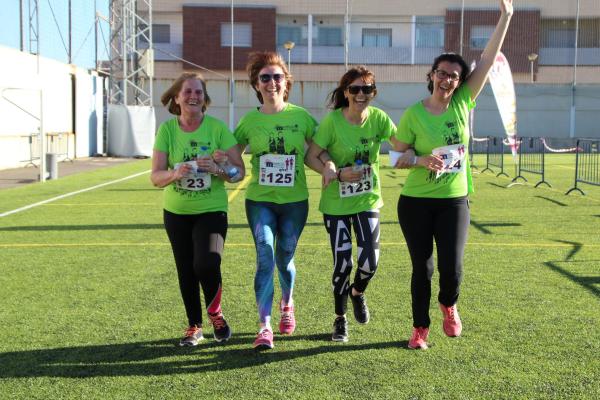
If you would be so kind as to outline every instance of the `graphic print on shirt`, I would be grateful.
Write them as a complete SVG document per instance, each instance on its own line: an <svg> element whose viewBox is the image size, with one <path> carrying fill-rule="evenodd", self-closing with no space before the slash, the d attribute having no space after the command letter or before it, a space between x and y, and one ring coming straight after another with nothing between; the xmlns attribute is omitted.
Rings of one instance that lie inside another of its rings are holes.
<svg viewBox="0 0 600 400"><path fill-rule="evenodd" d="M460 116L458 117L461 121L446 121L442 127L442 136L443 140L448 146L457 144L461 144L460 134L459 130L459 126L465 126ZM447 184L450 180L455 178L454 174L445 174L447 173L439 174L434 171L430 171L427 180L428 182L432 182L436 184Z"/></svg>
<svg viewBox="0 0 600 400"><path fill-rule="evenodd" d="M211 192L211 179L210 174L193 171L183 179L183 184L175 184L174 190L181 195L190 198L200 198L209 195ZM199 157L211 155L212 152L211 141L203 142L205 141L200 142L194 139L190 139L189 146L186 146L183 150L182 162L175 164L177 165L188 162L193 162ZM206 189L203 188L207 185Z"/></svg>
<svg viewBox="0 0 600 400"><path fill-rule="evenodd" d="M257 154L259 161L259 184L269 186L283 186L292 187L299 174L296 157L298 152L295 147L290 150L286 150L285 134L301 134L298 123L290 125L275 125L274 129L268 132L268 137L269 151Z"/></svg>

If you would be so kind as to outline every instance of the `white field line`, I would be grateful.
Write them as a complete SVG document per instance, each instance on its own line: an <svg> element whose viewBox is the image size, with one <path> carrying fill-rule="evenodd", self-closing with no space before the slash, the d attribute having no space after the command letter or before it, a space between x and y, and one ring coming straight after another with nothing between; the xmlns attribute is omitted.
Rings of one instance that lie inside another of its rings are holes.
<svg viewBox="0 0 600 400"><path fill-rule="evenodd" d="M0 217L4 217L13 214L33 208L42 205L58 200L75 195L117 183L137 177L150 172L150 169L139 173L115 180L107 182L87 188L72 192L61 195L45 200L6 212L0 214Z"/></svg>

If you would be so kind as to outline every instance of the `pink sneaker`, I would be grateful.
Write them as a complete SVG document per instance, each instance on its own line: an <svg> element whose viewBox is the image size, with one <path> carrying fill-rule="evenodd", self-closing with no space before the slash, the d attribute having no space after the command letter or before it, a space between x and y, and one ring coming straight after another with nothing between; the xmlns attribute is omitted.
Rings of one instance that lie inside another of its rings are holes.
<svg viewBox="0 0 600 400"><path fill-rule="evenodd" d="M267 328L263 328L258 334L253 344L253 348L260 350L267 349L271 349L274 347L273 340L273 331Z"/></svg>
<svg viewBox="0 0 600 400"><path fill-rule="evenodd" d="M424 349L422 350L428 349L427 340L429 332L429 328L419 327L414 327L412 335L408 343L408 347L412 349Z"/></svg>
<svg viewBox="0 0 600 400"><path fill-rule="evenodd" d="M279 326L279 330L281 334L291 335L295 331L296 323L294 313L294 306L281 306L280 304L281 316Z"/></svg>
<svg viewBox="0 0 600 400"><path fill-rule="evenodd" d="M446 335L450 337L457 337L461 335L462 329L462 324L455 304L449 307L444 306L443 304L439 304L441 310L444 316L443 325L443 329Z"/></svg>

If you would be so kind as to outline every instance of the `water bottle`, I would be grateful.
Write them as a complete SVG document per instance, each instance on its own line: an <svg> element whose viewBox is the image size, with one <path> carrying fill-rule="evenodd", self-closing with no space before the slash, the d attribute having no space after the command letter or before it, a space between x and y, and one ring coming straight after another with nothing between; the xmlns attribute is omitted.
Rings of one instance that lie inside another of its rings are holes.
<svg viewBox="0 0 600 400"><path fill-rule="evenodd" d="M363 161L359 159L357 160L356 160L352 168L352 171L357 172L362 172L363 170ZM358 182L354 182L356 183L352 183L352 187L356 190L359 186Z"/></svg>
<svg viewBox="0 0 600 400"><path fill-rule="evenodd" d="M201 146L200 149L200 151L197 156L197 159L200 159L208 157L209 155L208 153L209 147L205 146ZM202 169L196 166L196 171L199 172L207 172Z"/></svg>
<svg viewBox="0 0 600 400"><path fill-rule="evenodd" d="M220 168L222 169L229 178L231 183L232 182L237 182L241 180L241 171L235 166L228 162L228 159L224 159L226 160L221 163L219 163Z"/></svg>

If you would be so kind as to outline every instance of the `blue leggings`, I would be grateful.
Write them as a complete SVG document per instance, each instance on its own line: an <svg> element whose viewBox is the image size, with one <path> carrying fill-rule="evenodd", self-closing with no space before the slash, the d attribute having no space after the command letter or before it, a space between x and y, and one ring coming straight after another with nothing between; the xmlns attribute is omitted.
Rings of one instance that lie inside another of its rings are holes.
<svg viewBox="0 0 600 400"><path fill-rule="evenodd" d="M246 213L255 244L257 257L257 267L254 282L254 286L259 315L260 323L270 323L270 318L274 293L273 275L276 264L278 270L283 302L288 304L292 298L296 271L293 259L298 241L306 222L308 214L308 200L297 202L282 204L267 202L258 202L246 199Z"/></svg>

